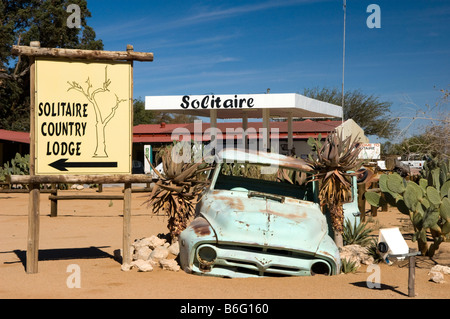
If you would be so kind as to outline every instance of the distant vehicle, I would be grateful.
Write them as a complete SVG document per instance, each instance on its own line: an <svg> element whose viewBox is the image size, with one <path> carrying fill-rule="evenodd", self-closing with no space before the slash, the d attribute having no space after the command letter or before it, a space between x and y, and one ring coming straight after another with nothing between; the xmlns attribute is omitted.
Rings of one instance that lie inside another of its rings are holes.
<svg viewBox="0 0 450 319"><path fill-rule="evenodd" d="M144 174L144 166L142 162L137 160L133 160L132 163L132 174Z"/></svg>
<svg viewBox="0 0 450 319"><path fill-rule="evenodd" d="M226 163L247 163L257 168L273 166L278 173L278 168L288 171L293 170L311 173L311 168L302 160L277 154L260 152L252 154L239 150L223 150L219 155L211 179L211 185L199 204L197 216L179 237L180 247L180 263L185 272L203 275L225 277L298 276L320 274L335 275L340 272L341 264L339 250L330 236L329 225L319 205L317 183L313 182L297 185L271 178L270 174L254 174L250 177L234 176L226 171ZM358 221L356 177L353 177L353 185L352 202L344 205L345 216L354 222Z"/></svg>
<svg viewBox="0 0 450 319"><path fill-rule="evenodd" d="M404 164L407 165L411 168L415 169L419 169L419 170L423 169L423 166L425 162L424 160L410 160L406 161L400 161Z"/></svg>

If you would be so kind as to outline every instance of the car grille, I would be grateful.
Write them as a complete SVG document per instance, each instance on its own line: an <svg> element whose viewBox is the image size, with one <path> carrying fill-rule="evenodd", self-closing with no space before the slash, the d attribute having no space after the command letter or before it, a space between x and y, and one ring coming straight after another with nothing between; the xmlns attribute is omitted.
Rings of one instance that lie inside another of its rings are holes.
<svg viewBox="0 0 450 319"><path fill-rule="evenodd" d="M212 268L213 273L235 273L251 276L269 276L273 277L288 276L310 275L310 267L317 259L313 256L304 253L286 250L287 249L276 249L257 246L243 246L220 244L222 245L214 245L217 249L218 255L216 260Z"/></svg>

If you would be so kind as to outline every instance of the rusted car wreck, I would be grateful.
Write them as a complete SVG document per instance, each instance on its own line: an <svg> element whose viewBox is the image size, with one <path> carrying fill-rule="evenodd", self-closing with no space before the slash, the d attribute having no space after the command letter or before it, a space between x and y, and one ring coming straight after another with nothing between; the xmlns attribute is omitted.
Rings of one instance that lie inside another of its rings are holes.
<svg viewBox="0 0 450 319"><path fill-rule="evenodd" d="M300 177L300 172L311 173L311 168L301 160L272 153L251 153L233 149L222 150L217 159L216 166L211 177L211 185L203 197L197 208L197 216L180 235L180 263L185 272L197 274L222 277L301 276L318 274L335 275L340 272L341 265L339 251L329 234L329 227L325 216L322 212L317 197L317 187L315 182L303 183L293 182L288 174L292 169L291 176ZM250 167L253 171L253 176L244 176L230 173L230 166L237 170ZM346 214L353 215L357 210L356 203L347 203ZM280 181L280 171L287 179Z"/></svg>

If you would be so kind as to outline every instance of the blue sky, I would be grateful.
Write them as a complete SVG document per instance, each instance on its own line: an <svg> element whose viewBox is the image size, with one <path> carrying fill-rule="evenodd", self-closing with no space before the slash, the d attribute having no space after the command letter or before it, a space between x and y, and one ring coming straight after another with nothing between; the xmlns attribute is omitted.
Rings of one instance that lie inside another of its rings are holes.
<svg viewBox="0 0 450 319"><path fill-rule="evenodd" d="M136 62L134 70L134 98L150 95L224 94L264 93L269 87L271 93L302 93L304 88L323 87L342 87L343 0L218 1L98 1L90 0L87 5L92 14L88 21L104 44L104 50L125 50L127 44L133 44L135 51L155 53L154 62ZM347 0L345 78L345 90L361 89L364 93L379 96L380 100L393 102L392 111L394 116L413 117L417 109L426 110L425 104L434 105L441 95L439 89L449 89L450 51L450 2L446 0L369 0ZM381 11L381 28L367 28L366 21L370 13L366 12L369 4L378 4ZM411 134L425 122L415 122L406 134ZM403 119L400 126L405 128L412 119Z"/></svg>

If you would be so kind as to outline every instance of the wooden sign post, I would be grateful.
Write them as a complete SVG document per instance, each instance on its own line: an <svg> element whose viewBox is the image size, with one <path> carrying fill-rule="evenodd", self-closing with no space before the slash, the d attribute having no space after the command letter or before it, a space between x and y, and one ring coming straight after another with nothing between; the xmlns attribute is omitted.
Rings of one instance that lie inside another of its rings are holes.
<svg viewBox="0 0 450 319"><path fill-rule="evenodd" d="M88 180L92 183L125 183L124 191L123 228L123 263L131 262L130 245L131 194L131 182L149 182L152 178L145 176L138 177L131 174L133 79L133 61L153 61L153 53L134 52L133 47L128 44L126 52L116 51L82 50L50 48L40 48L39 42L31 42L30 46L13 46L12 51L13 55L25 55L30 57L30 176L22 176L22 182L30 185L29 204L26 273L38 273L40 184L53 182L62 183L70 179L74 183L82 183ZM16 176L11 176L9 180L15 180ZM119 123L119 118L126 122Z"/></svg>

